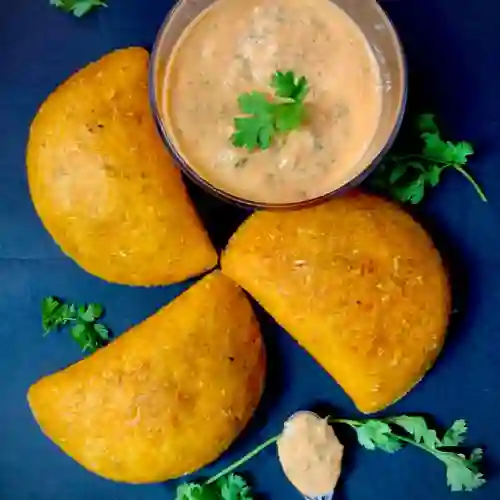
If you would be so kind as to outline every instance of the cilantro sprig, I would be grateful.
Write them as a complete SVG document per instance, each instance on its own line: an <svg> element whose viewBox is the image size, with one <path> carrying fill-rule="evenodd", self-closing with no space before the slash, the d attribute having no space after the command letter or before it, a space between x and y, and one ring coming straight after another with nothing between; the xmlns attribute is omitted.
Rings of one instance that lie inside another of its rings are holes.
<svg viewBox="0 0 500 500"><path fill-rule="evenodd" d="M331 419L330 422L347 424L356 431L359 444L369 450L380 450L390 453L398 452L406 444L414 446L432 455L443 463L446 468L447 483L452 491L471 491L478 488L484 484L486 480L479 470L479 464L483 455L483 449L475 448L468 456L451 449L462 445L465 439L467 431L466 421L462 419L456 420L440 440L435 429L430 429L423 417L402 415L401 416L383 419L370 419L362 421L336 419Z"/></svg>
<svg viewBox="0 0 500 500"><path fill-rule="evenodd" d="M479 468L483 455L483 449L475 448L468 456L456 450L466 440L467 424L463 419L456 420L440 439L436 430L430 428L423 417L403 415L394 417L362 420L340 419L329 417L328 422L332 425L347 425L355 430L359 444L366 449L394 453L400 450L406 445L412 445L430 454L442 462L446 468L447 484L453 492L474 490L482 486L486 481ZM253 500L252 495L247 483L241 476L234 474L236 470L261 452L278 441L280 434L269 439L204 483L193 482L180 485L177 490L176 500Z"/></svg>
<svg viewBox="0 0 500 500"><path fill-rule="evenodd" d="M66 303L55 297L46 297L42 302L42 325L45 337L51 332L60 330L68 326L70 327L70 335L78 344L84 352L92 353L107 343L110 333L107 327L97 321L104 315L104 309L100 304L92 303L85 305L79 305L72 303Z"/></svg>
<svg viewBox="0 0 500 500"><path fill-rule="evenodd" d="M405 154L389 153L368 181L374 189L386 193L397 200L406 203L417 204L422 201L427 191L435 187L440 183L442 175L445 171L453 170L461 174L473 187L482 201L486 202L487 198L481 187L465 167L469 158L474 152L472 145L464 140L456 143L443 140L435 120L435 116L431 114L423 114L418 117L416 125L422 144L421 149L415 153Z"/></svg>
<svg viewBox="0 0 500 500"><path fill-rule="evenodd" d="M76 17L81 18L95 8L100 7L107 7L107 3L102 0L50 0L50 5L54 6L64 11L64 12L73 14Z"/></svg>
<svg viewBox="0 0 500 500"><path fill-rule="evenodd" d="M236 147L246 148L250 151L257 149L265 150L270 147L275 136L280 133L286 133L299 128L306 118L306 109L304 101L309 91L308 83L305 77L296 77L292 71L284 72L277 71L272 77L271 86L274 90L274 98L271 98L268 94L256 91L240 95L238 99L239 109L244 116L234 118L234 125L235 131L231 137L232 144Z"/></svg>

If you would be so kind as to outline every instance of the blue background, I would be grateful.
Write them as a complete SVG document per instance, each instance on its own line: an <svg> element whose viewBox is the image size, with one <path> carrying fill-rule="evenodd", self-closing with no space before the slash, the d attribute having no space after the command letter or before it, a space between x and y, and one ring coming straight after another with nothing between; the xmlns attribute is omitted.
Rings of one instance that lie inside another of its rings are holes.
<svg viewBox="0 0 500 500"><path fill-rule="evenodd" d="M27 190L24 153L30 120L47 94L74 71L112 49L132 45L150 46L172 2L156 0L109 0L110 7L78 20L49 6L49 0L5 0L0 7L0 283L0 500L157 500L173 498L174 485L130 486L109 482L92 475L61 453L40 433L29 412L24 396L30 384L45 374L61 368L82 357L76 345L63 334L42 338L39 307L42 297L54 294L78 301L99 301L107 306L107 323L118 333L145 318L182 291L187 285L148 290L113 286L85 274L59 251L36 217ZM471 445L486 445L488 485L468 496L477 500L500 498L500 286L500 92L500 3L489 0L387 0L382 2L400 32L408 57L410 73L410 111L435 110L445 131L451 138L471 140L478 152L470 166L489 196L490 202L484 205L461 176L450 174L428 198L416 214L432 233L452 268L456 310L445 351L430 375L405 399L387 411L392 414L407 412L430 414L441 427L460 417L469 419ZM271 365L265 399L249 429L223 459L205 473L218 469L279 430L282 422L295 409L328 405L344 416L357 416L355 409L335 383L268 318L261 315ZM410 448L394 456L357 448L349 431L339 430L347 447L346 468L337 498L348 500L448 499L454 496L446 487L443 466L430 457ZM263 498L292 500L299 497L283 478L271 448L245 468ZM215 241L221 246L244 214L191 188Z"/></svg>

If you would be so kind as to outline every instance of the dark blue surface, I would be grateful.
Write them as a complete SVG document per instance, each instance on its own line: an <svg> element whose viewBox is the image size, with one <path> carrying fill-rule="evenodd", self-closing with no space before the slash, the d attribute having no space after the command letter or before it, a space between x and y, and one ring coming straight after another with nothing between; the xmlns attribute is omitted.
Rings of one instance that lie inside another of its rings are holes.
<svg viewBox="0 0 500 500"><path fill-rule="evenodd" d="M112 286L89 276L64 257L41 226L30 203L25 177L24 150L30 120L47 94L75 70L115 48L138 44L149 48L171 2L156 0L109 0L110 7L79 21L48 6L49 0L5 0L0 9L0 127L2 147L0 158L0 393L2 403L0 425L0 500L157 500L173 498L173 485L131 486L115 484L91 475L61 453L40 433L27 408L24 396L29 385L45 374L61 368L81 357L77 347L62 335L41 337L39 302L43 296L55 294L76 300L99 301L107 306L109 323L117 332L137 323L179 293L185 286L149 290ZM490 0L387 0L383 3L400 32L408 57L410 73L410 110L434 110L450 137L471 140L479 151L470 166L490 197L490 204L482 204L466 181L451 174L418 212L449 260L453 275L457 312L444 353L430 375L407 397L387 413L422 412L432 415L441 426L461 417L470 420L470 444L486 445L488 485L469 496L477 500L493 500L500 497L500 282L500 3ZM296 409L329 404L348 417L358 415L336 384L267 317L262 324L272 365L265 399L253 424L224 459L207 471L217 470L278 430L284 418ZM455 497L446 488L442 464L412 449L393 456L347 446L347 468L337 497L341 500L442 500ZM283 478L270 449L245 469L254 479L256 489L270 499L299 499ZM192 189L216 242L221 246L242 214ZM340 433L347 445L353 444L350 434Z"/></svg>

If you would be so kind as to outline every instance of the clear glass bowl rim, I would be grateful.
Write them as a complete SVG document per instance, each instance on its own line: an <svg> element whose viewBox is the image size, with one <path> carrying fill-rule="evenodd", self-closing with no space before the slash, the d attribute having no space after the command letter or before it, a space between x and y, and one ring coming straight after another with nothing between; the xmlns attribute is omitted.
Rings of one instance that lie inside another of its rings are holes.
<svg viewBox="0 0 500 500"><path fill-rule="evenodd" d="M400 130L406 109L408 94L408 73L406 55L399 36L392 21L376 0L374 6L386 22L392 33L401 62L402 91L398 114L391 133L386 143L370 164L355 177L348 182L320 196L306 200L284 203L273 203L259 202L239 197L217 187L200 176L179 153L171 140L163 123L159 104L157 100L156 77L156 63L158 59L164 33L177 9L182 6L185 0L177 0L166 16L159 30L151 53L149 69L149 98L154 120L161 137L168 150L181 170L188 178L207 192L224 201L228 202L241 208L278 210L287 209L298 209L320 204L335 196L339 196L359 186L376 168L393 145Z"/></svg>

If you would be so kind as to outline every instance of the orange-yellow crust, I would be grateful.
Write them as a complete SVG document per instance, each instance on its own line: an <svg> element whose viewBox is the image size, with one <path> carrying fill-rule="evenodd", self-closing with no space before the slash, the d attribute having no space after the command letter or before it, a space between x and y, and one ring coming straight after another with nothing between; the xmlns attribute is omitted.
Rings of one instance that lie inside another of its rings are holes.
<svg viewBox="0 0 500 500"><path fill-rule="evenodd" d="M218 271L208 276L154 315L90 357L58 373L44 378L30 388L28 398L33 413L44 433L69 455L89 470L112 480L134 483L156 482L171 479L196 470L218 458L240 433L254 412L262 393L265 373L265 354L258 323L243 291Z"/></svg>
<svg viewBox="0 0 500 500"><path fill-rule="evenodd" d="M440 256L426 232L401 208L380 198L359 193L355 193L313 208L290 212L259 212L250 217L232 238L222 259L222 271L255 297L276 319L339 383L361 411L368 413L383 409L407 393L423 376L433 363L443 344L450 311L450 295L448 281Z"/></svg>
<svg viewBox="0 0 500 500"><path fill-rule="evenodd" d="M64 251L87 271L108 281L132 285L164 285L184 280L213 268L217 262L217 256L184 188L180 174L163 144L156 129L148 101L148 53L142 48L130 48L113 52L75 74L55 91L41 107L32 125L27 153L28 179L34 205L44 225Z"/></svg>

